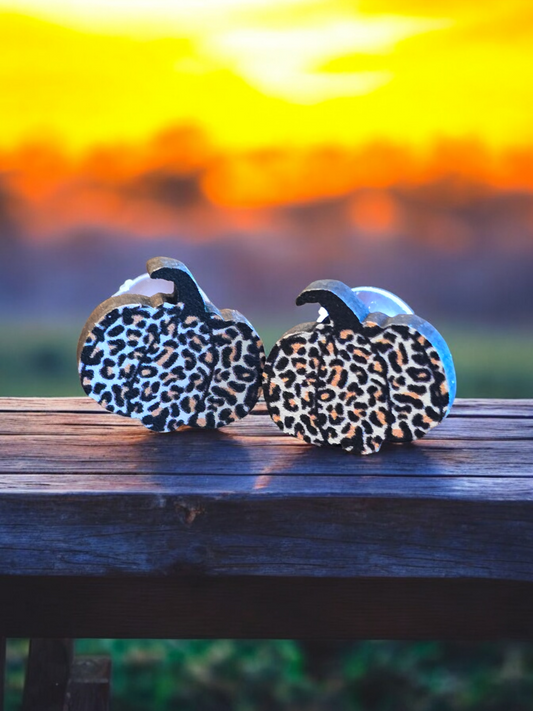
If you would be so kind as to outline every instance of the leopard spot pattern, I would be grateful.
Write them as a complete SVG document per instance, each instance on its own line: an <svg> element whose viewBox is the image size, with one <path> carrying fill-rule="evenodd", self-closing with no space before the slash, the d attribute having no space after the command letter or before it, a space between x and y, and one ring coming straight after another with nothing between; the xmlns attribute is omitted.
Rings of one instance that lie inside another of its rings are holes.
<svg viewBox="0 0 533 711"><path fill-rule="evenodd" d="M216 313L201 317L186 314L184 303L173 304L165 303L159 306L128 305L115 308L108 313L93 327L82 348L79 367L80 377L84 391L109 411L141 420L146 427L155 431L168 432L187 426L218 428L245 416L257 401L264 356L261 340L247 323L225 321Z"/></svg>
<svg viewBox="0 0 533 711"><path fill-rule="evenodd" d="M350 329L338 329L330 323L319 323L310 330L285 335L275 346L265 366L264 377L265 396L271 417L283 431L315 445L337 445L345 450L366 454L377 452L385 442L403 442L420 438L445 417L449 400L447 384L443 365L438 354L426 338L410 327L394 325L384 329L370 323L357 332Z"/></svg>

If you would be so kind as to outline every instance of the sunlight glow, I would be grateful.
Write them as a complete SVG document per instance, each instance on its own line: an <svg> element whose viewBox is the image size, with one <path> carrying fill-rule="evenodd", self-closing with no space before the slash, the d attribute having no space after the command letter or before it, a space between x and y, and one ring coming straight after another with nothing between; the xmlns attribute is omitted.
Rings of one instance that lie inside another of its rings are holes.
<svg viewBox="0 0 533 711"><path fill-rule="evenodd" d="M317 70L324 63L337 57L356 52L376 54L390 52L398 41L414 35L448 26L448 21L420 20L397 17L385 17L377 19L360 18L351 20L337 20L312 26L280 29L262 29L250 28L235 30L210 37L207 43L207 53L228 63L253 86L263 93L297 103L312 103L343 96L356 96L368 93L383 85L392 78L392 73L385 71L370 71L343 73L321 73Z"/></svg>
<svg viewBox="0 0 533 711"><path fill-rule="evenodd" d="M341 0L41 0L0 0L0 148L40 139L78 153L97 145L145 141L171 125L195 124L223 151L235 152L269 146L360 145L383 140L426 152L437 140L475 138L491 150L530 144L533 115L533 33L528 0L509 0L508 5L488 0L481 10L475 0L456 3L385 0L354 3Z"/></svg>

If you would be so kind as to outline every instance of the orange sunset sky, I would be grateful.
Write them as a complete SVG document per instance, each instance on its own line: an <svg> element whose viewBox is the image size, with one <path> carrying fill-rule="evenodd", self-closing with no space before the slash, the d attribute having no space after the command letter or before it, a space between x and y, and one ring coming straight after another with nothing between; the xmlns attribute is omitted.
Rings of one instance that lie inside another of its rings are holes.
<svg viewBox="0 0 533 711"><path fill-rule="evenodd" d="M424 182L453 171L500 188L533 189L533 7L529 0L360 0L86 0L0 0L0 170L10 191L33 203L42 224L51 219L101 212L108 221L119 218L116 196L102 194L102 184L115 185L142 173L164 170L197 175L205 198L222 208L255 207L343 194L361 185L379 188L399 181ZM53 199L68 185L71 208Z"/></svg>

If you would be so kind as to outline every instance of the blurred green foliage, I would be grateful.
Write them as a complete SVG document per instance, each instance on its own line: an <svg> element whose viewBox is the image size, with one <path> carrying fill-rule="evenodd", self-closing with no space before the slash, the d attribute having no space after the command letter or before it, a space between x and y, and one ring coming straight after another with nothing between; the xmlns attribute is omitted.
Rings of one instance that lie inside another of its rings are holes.
<svg viewBox="0 0 533 711"><path fill-rule="evenodd" d="M80 327L55 323L41 324L4 322L0 324L1 337L0 344L0 396L48 397L75 396L83 395L77 374L76 351Z"/></svg>
<svg viewBox="0 0 533 711"><path fill-rule="evenodd" d="M113 660L112 711L271 711L431 711L530 711L533 697L533 645L525 643L355 642L327 642L309 643L287 640L249 641L77 640L77 653L110 654ZM23 640L9 640L6 711L19 709L27 642Z"/></svg>
<svg viewBox="0 0 533 711"><path fill-rule="evenodd" d="M514 643L455 644L434 642L415 643L385 642L335 642L307 643L284 640L262 641L78 640L78 653L110 654L113 660L112 711L266 711L272 709L296 711L505 711L529 711L533 706L533 645ZM6 323L1 325L0 356L0 396L82 396L76 370L76 345L79 327L60 324L23 325ZM533 334L469 329L452 324L441 329L452 350L456 364L460 397L533 397ZM7 711L19 709L27 644L26 640L10 640L8 647L6 703ZM284 329L269 325L259 328L268 350Z"/></svg>

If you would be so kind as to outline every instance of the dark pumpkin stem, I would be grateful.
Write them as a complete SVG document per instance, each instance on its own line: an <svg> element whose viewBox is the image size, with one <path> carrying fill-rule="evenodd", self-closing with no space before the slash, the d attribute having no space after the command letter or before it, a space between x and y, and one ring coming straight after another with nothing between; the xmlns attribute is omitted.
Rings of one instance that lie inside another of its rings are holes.
<svg viewBox="0 0 533 711"><path fill-rule="evenodd" d="M186 266L181 262L174 259L163 257L156 257L148 260L147 265L147 270L151 278L166 280L174 283L174 291L168 300L175 304L179 301L184 303L188 312L192 314L202 315L207 311L206 303L193 276Z"/></svg>
<svg viewBox="0 0 533 711"><path fill-rule="evenodd" d="M298 306L307 303L317 303L326 309L332 322L340 328L349 328L355 331L360 330L362 323L369 314L369 310L347 285L337 280L320 280L314 282L301 292L295 301Z"/></svg>

